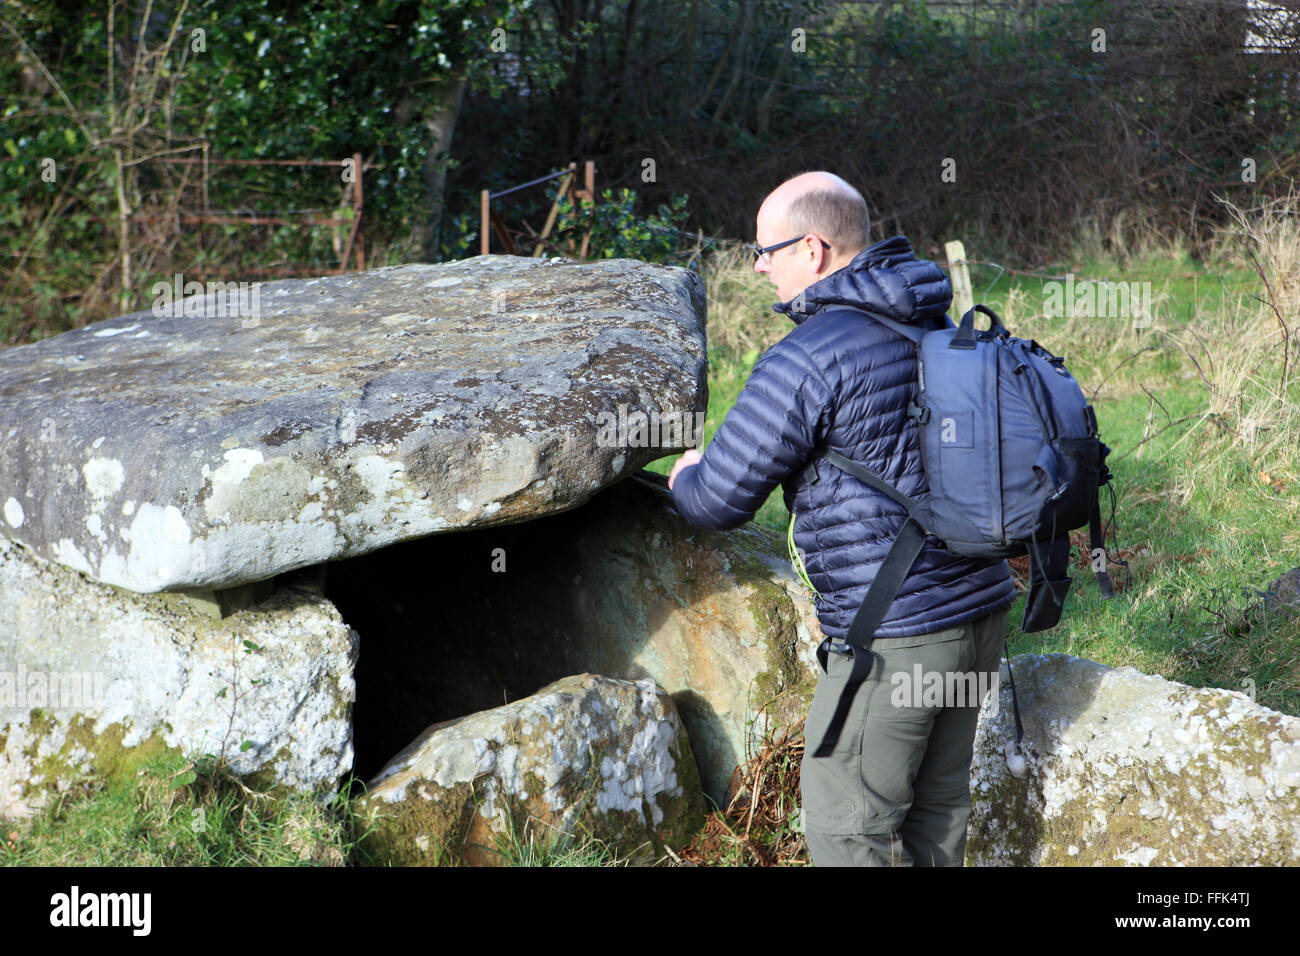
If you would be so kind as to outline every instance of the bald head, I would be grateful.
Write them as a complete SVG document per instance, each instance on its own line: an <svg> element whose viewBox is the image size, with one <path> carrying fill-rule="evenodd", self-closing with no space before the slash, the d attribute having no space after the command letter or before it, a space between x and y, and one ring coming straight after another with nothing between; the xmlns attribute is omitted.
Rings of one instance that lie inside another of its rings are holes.
<svg viewBox="0 0 1300 956"><path fill-rule="evenodd" d="M860 192L839 176L825 171L813 171L800 174L784 182L769 194L759 211L759 217L784 235L792 236L802 233L814 233L832 244L836 260L846 263L870 244L868 208Z"/></svg>
<svg viewBox="0 0 1300 956"><path fill-rule="evenodd" d="M767 273L783 300L790 299L801 290L849 264L858 254L870 245L868 209L861 193L839 177L824 170L800 174L784 182L767 196L759 210L756 225L756 242L765 247L799 238L800 242L758 258L754 267L759 273Z"/></svg>

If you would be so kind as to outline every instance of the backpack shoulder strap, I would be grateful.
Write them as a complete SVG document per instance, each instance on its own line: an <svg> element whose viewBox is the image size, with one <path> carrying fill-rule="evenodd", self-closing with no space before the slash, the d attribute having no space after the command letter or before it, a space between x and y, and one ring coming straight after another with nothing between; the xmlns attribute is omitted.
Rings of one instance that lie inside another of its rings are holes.
<svg viewBox="0 0 1300 956"><path fill-rule="evenodd" d="M824 757L830 754L838 741L857 690L870 672L872 659L869 649L877 630L897 595L905 578L923 547L928 531L920 522L917 502L896 488L850 459L827 448L821 455L829 461L903 506L908 511L908 517L866 592L850 626L845 642L853 648L853 666L824 737L813 756ZM825 641L818 652L825 668L827 649Z"/></svg>
<svg viewBox="0 0 1300 956"><path fill-rule="evenodd" d="M869 649L878 628L898 593L907 574L924 544L926 532L913 518L908 517L860 604L845 640L853 649L852 671L843 689L830 723L821 742L813 756L817 758L829 756L833 751L845 724L855 693L871 671L872 657ZM826 652L819 648L819 657Z"/></svg>
<svg viewBox="0 0 1300 956"><path fill-rule="evenodd" d="M830 449L825 449L821 456L875 489L885 494L906 509L909 515L915 518L917 514L917 502L893 486L850 459Z"/></svg>

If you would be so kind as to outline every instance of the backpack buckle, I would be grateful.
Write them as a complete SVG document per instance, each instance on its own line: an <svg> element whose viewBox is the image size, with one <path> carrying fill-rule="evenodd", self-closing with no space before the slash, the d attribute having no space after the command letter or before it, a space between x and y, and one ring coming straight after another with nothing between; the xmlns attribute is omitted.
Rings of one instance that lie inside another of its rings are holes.
<svg viewBox="0 0 1300 956"><path fill-rule="evenodd" d="M1087 434L1095 437L1098 433L1098 422L1093 407L1089 404L1085 404L1084 408L1085 424L1087 428Z"/></svg>
<svg viewBox="0 0 1300 956"><path fill-rule="evenodd" d="M922 407L909 400L907 412L907 417L916 420L919 424L924 425L930 421L931 411L929 407Z"/></svg>

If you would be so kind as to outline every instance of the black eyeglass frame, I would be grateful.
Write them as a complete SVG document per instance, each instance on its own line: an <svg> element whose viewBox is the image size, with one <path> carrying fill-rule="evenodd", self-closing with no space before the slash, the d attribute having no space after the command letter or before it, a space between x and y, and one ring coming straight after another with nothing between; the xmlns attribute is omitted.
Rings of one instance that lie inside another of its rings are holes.
<svg viewBox="0 0 1300 956"><path fill-rule="evenodd" d="M810 233L806 233L791 239L764 247L755 244L750 245L756 256L756 261L766 255L770 258L770 253L800 241L810 235L815 235ZM820 237L816 237L828 250L832 248L830 244Z"/></svg>

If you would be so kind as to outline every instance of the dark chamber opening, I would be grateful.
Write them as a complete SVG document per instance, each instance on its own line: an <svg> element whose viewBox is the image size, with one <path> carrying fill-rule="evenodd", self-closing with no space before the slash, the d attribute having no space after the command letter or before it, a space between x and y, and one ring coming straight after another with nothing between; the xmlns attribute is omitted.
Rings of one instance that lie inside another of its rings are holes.
<svg viewBox="0 0 1300 956"><path fill-rule="evenodd" d="M566 637L576 626L576 554L583 517L583 508L511 525L438 534L327 565L324 592L360 637L354 709L354 775L366 781L430 725L528 697L549 682L568 675L596 669L596 662L579 660ZM504 571L493 570L494 564L504 552Z"/></svg>

